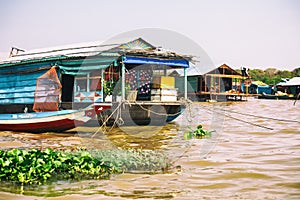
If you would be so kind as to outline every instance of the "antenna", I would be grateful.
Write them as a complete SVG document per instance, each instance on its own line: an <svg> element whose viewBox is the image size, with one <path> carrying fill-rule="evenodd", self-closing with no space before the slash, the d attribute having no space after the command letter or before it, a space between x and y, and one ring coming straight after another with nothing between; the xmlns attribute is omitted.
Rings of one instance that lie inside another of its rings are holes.
<svg viewBox="0 0 300 200"><path fill-rule="evenodd" d="M9 57L13 57L15 55L19 54L19 52L25 52L25 50L14 47L12 47L10 53Z"/></svg>

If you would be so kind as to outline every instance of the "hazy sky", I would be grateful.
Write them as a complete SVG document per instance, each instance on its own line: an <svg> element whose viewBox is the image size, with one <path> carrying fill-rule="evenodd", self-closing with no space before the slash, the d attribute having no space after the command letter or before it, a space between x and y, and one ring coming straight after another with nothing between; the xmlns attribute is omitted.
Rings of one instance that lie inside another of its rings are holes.
<svg viewBox="0 0 300 200"><path fill-rule="evenodd" d="M36 48L40 48L79 42L87 42L97 40L105 40L124 32L145 28L157 28L170 30L183 35L197 43L208 55L216 65L225 63L234 68L245 66L252 68L263 68L273 67L291 70L300 66L300 0L294 0L206 0L149 0L145 1L139 0L86 0L80 1L64 0L0 0L0 53L1 58L8 55L11 47L14 46L28 50Z"/></svg>

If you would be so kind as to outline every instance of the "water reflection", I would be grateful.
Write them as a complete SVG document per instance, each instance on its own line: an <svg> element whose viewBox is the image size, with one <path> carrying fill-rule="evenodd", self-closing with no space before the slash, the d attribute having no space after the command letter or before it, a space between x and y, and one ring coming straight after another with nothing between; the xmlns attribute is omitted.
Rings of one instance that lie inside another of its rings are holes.
<svg viewBox="0 0 300 200"><path fill-rule="evenodd" d="M164 146L168 145L168 142L177 136L178 125L173 123L174 124L168 124L164 127L156 126L126 126L119 128L108 128L104 131L93 135L93 139L97 141L98 139L102 139L104 135L115 147L124 148L122 149L135 148L148 149L152 150L156 149L160 149Z"/></svg>

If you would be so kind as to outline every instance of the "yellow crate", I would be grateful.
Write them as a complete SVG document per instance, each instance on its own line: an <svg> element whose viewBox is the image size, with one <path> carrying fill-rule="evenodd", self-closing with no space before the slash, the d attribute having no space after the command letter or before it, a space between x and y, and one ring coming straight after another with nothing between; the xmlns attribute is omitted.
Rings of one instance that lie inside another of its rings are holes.
<svg viewBox="0 0 300 200"><path fill-rule="evenodd" d="M174 88L175 86L175 79L174 77L164 76L155 76L157 77L153 77L153 86L151 87L156 88Z"/></svg>

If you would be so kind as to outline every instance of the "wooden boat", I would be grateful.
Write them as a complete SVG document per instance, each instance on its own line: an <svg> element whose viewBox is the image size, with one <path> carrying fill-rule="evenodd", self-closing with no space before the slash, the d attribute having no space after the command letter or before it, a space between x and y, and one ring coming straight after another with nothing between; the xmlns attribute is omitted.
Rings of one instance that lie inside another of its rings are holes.
<svg viewBox="0 0 300 200"><path fill-rule="evenodd" d="M10 114L0 114L0 130L5 130L10 131L21 132L19 131L26 132L38 133L45 132L62 132L67 130L72 129L90 120L93 115L93 111L90 109L85 109L83 110L66 110L47 112L22 113Z"/></svg>
<svg viewBox="0 0 300 200"><path fill-rule="evenodd" d="M186 72L189 67L189 58L170 51L163 51L140 38L128 42L115 42L108 44L100 42L39 50L35 50L14 55L8 59L0 62L0 105L1 123L0 130L15 130L32 132L51 131L63 131L74 127L73 124L78 125L87 120L82 109L92 105L101 125L105 112L121 114L110 118L116 120L130 123L134 121L138 125L158 121L162 124L172 121L182 113L185 107L185 103L179 99L187 99L187 79ZM181 84L184 91L179 94L176 87L175 78L169 75L178 69L184 71L184 80ZM28 113L22 114L24 107L28 108ZM106 96L112 96L112 100L106 100ZM76 113L78 119L73 117ZM121 105L116 110L116 105ZM16 127L10 127L9 123ZM117 96L121 100L116 100ZM133 96L129 93L136 94Z"/></svg>
<svg viewBox="0 0 300 200"><path fill-rule="evenodd" d="M98 114L98 119L100 124L106 123L106 125L126 125L130 126L141 125L162 126L169 122L173 121L183 113L186 107L186 105L182 103L178 102L150 102L144 101L128 102L128 101L123 103L117 102L113 103L111 108L104 111ZM108 120L107 116L111 116Z"/></svg>
<svg viewBox="0 0 300 200"><path fill-rule="evenodd" d="M269 99L284 100L291 100L295 99L294 95L274 95L263 93L259 96L257 97L260 99Z"/></svg>

